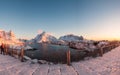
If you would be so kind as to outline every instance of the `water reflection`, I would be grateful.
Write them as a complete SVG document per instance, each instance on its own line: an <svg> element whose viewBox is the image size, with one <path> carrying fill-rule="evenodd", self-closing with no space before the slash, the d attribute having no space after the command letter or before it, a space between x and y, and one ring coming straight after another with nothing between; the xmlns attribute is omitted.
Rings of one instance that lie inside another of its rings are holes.
<svg viewBox="0 0 120 75"><path fill-rule="evenodd" d="M67 46L54 45L50 44L47 44L43 43L45 44L41 44L35 43L37 44L33 44L29 45L31 46L37 49L37 50L32 51L34 50L32 50L26 51L25 54L30 57L34 59L47 60L47 61L58 62L66 62L66 54L67 50L70 50L71 52L71 57L72 61L74 61L79 60L83 58L85 53L83 52L72 49L71 49Z"/></svg>

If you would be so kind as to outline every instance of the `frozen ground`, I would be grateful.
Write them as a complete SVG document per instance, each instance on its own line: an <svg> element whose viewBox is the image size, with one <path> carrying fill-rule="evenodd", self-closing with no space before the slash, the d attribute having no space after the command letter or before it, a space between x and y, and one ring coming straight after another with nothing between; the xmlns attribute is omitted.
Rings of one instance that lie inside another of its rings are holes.
<svg viewBox="0 0 120 75"><path fill-rule="evenodd" d="M55 64L51 65L45 64L31 64L29 61L25 62L19 62L21 61L13 57L5 55L0 55L0 75L120 75L120 47L118 47L109 52L103 55L103 57L92 58L88 58L82 61L77 62L73 62L72 65L73 66L68 66L65 64Z"/></svg>

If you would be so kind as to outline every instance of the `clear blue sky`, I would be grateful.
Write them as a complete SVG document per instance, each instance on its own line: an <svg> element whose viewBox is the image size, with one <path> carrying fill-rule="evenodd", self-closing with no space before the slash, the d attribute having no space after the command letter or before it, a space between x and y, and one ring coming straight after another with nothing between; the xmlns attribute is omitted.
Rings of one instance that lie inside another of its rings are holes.
<svg viewBox="0 0 120 75"><path fill-rule="evenodd" d="M71 33L77 35L82 35L86 38L91 39L119 39L120 37L120 0L0 0L0 29L7 30L5 31L13 30L18 38L33 38L37 35L37 31L40 30L41 30L52 33L54 36L58 37L62 35L69 34Z"/></svg>

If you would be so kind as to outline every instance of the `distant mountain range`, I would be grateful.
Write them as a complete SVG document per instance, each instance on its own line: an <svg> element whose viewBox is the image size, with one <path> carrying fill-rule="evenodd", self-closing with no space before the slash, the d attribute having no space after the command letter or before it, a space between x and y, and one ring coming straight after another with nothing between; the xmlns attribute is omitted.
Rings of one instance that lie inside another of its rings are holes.
<svg viewBox="0 0 120 75"><path fill-rule="evenodd" d="M71 42L78 42L84 40L83 36L78 36L71 34L63 36L62 36L58 39L52 35L45 32L41 32L43 33L38 34L35 38L29 41L29 42L34 43L48 43L55 44L64 45L68 45L70 41Z"/></svg>

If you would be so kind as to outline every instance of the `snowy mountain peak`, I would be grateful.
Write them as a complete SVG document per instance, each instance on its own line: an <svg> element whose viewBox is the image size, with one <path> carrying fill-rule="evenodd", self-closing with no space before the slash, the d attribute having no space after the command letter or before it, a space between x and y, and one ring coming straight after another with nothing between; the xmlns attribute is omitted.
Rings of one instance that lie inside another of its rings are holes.
<svg viewBox="0 0 120 75"><path fill-rule="evenodd" d="M84 39L83 36L78 36L71 34L63 36L62 36L58 39L69 42L74 41L80 41Z"/></svg>
<svg viewBox="0 0 120 75"><path fill-rule="evenodd" d="M57 39L53 36L50 34L43 31L40 35L39 33L35 38L35 41L38 43L46 42L49 43L57 41Z"/></svg>

